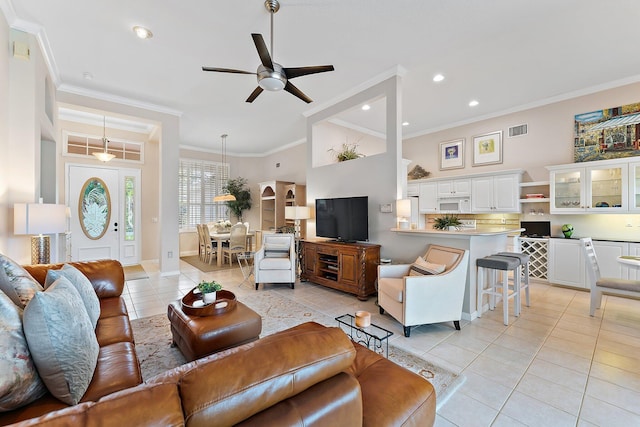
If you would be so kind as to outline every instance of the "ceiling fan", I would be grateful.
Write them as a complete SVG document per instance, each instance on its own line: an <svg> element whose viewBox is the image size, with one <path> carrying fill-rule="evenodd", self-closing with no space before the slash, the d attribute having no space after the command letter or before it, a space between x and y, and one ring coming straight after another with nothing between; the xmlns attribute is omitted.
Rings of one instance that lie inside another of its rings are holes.
<svg viewBox="0 0 640 427"><path fill-rule="evenodd" d="M286 68L277 63L272 60L273 48L273 15L279 10L280 6L278 0L266 0L264 4L266 9L270 13L271 23L271 55L261 34L252 33L252 37L262 64L257 67L257 72L252 72L234 69L211 67L202 67L202 71L207 71L242 74L252 74L257 76L258 86L250 95L245 101L251 103L261 94L263 90L274 91L284 90L292 94L307 103L312 102L312 99L307 96L289 81L294 78L311 74L333 71L334 69L333 65L327 65Z"/></svg>

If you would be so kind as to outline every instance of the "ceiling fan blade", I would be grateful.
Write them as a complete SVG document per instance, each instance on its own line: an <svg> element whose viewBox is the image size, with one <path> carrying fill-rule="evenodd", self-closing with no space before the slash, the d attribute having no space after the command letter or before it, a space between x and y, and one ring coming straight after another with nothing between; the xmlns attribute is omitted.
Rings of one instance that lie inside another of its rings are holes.
<svg viewBox="0 0 640 427"><path fill-rule="evenodd" d="M285 84L284 90L292 94L307 103L311 103L313 99L311 99L307 96L295 86L288 81L287 80L286 86Z"/></svg>
<svg viewBox="0 0 640 427"><path fill-rule="evenodd" d="M259 85L250 95L247 99L246 102L248 103L252 103L263 91L263 90Z"/></svg>
<svg viewBox="0 0 640 427"><path fill-rule="evenodd" d="M321 73L330 71L334 71L333 65L323 65L321 66L295 67L289 68L283 68L287 78L290 79L311 74Z"/></svg>
<svg viewBox="0 0 640 427"><path fill-rule="evenodd" d="M252 37L260 58L263 65L268 68L272 70L274 68L272 60L266 45L263 38L261 34L252 33Z"/></svg>
<svg viewBox="0 0 640 427"><path fill-rule="evenodd" d="M250 72L241 70L224 68L210 67L204 67L203 65L202 69L203 71L222 72L227 73L248 74L256 75L256 73L254 72Z"/></svg>

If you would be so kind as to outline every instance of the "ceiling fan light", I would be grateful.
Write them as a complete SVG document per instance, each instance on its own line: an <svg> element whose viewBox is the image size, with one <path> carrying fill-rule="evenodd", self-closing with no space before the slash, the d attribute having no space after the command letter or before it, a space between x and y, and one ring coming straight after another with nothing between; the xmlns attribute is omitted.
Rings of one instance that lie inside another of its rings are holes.
<svg viewBox="0 0 640 427"><path fill-rule="evenodd" d="M276 77L264 77L258 83L261 88L265 90L272 91L278 91L282 90L285 86L285 82L281 79Z"/></svg>

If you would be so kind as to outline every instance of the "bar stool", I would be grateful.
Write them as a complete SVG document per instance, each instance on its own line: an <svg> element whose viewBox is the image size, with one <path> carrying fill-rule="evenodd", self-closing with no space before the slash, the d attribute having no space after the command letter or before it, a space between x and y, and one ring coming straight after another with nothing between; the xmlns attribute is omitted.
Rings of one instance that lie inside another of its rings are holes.
<svg viewBox="0 0 640 427"><path fill-rule="evenodd" d="M495 307L496 301L496 297L502 297L503 305L503 316L504 324L508 326L508 299L514 298L514 307L515 316L519 316L520 312L520 279L519 274L520 262L518 258L505 256L492 255L486 257L477 259L476 263L477 267L477 283L478 317L481 317L483 308L483 297L485 294L490 296L489 301L489 307L492 311ZM512 270L514 275L513 285L510 290L508 272ZM490 272L488 285L485 289L485 275ZM498 271L502 271L502 280L500 284L497 275ZM497 288L502 288L499 292Z"/></svg>
<svg viewBox="0 0 640 427"><path fill-rule="evenodd" d="M520 263L520 267L519 271L521 280L520 286L520 292L525 289L525 298L526 306L529 307L530 305L529 278L529 266L530 256L527 254L516 252L500 252L495 255L502 256L510 256L519 259Z"/></svg>

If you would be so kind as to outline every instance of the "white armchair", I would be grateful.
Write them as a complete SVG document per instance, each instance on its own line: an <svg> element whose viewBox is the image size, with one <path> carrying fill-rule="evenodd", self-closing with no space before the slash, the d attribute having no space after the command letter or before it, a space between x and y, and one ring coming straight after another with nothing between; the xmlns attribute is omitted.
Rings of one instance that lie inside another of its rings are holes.
<svg viewBox="0 0 640 427"><path fill-rule="evenodd" d="M254 260L255 289L257 290L260 283L289 283L291 288L294 288L296 277L296 252L294 234L264 234L261 248L255 253Z"/></svg>
<svg viewBox="0 0 640 427"><path fill-rule="evenodd" d="M404 335L409 338L411 326L443 322L453 321L455 328L459 331L466 283L469 258L469 254L466 250L435 245L430 245L423 259L429 263L444 266L444 272L437 274L429 275L411 276L410 271L412 264L390 265L379 265L378 270L378 302L380 314L387 312L404 326Z"/></svg>

